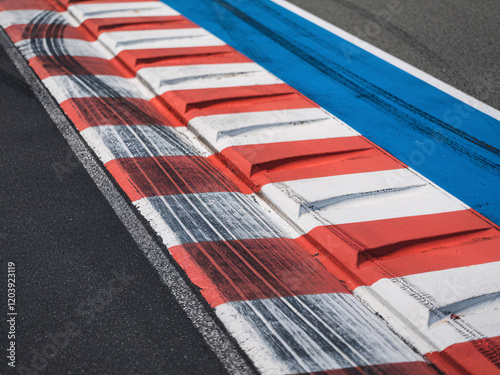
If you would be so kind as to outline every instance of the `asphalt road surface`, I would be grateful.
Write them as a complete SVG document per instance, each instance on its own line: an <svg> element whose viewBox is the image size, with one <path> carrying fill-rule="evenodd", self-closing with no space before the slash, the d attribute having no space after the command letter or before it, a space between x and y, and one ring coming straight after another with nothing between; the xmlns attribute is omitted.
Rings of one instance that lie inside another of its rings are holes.
<svg viewBox="0 0 500 375"><path fill-rule="evenodd" d="M19 373L95 374L224 373L224 368L147 260L72 151L44 109L4 52L0 52L0 280L6 280L7 262L14 262L16 270L17 346L16 350ZM370 43L496 108L500 108L500 77L497 72L500 55L500 3L494 0L478 2L470 0L421 1L396 0L289 0L295 4ZM1 298L5 299L6 285L4 281L0 284ZM2 306L2 325L6 312ZM1 365L5 365L3 349ZM2 336L2 348L7 344ZM1 375L8 370L0 368Z"/></svg>
<svg viewBox="0 0 500 375"><path fill-rule="evenodd" d="M387 52L495 108L500 109L500 76L499 72L500 50L500 2L493 0L478 1L470 0L445 0L441 1L427 0L412 1L408 0L287 0L292 3L375 46Z"/></svg>
<svg viewBox="0 0 500 375"><path fill-rule="evenodd" d="M225 373L224 368L147 260L91 178L76 157L30 88L2 49L0 54L0 276L2 337L1 374L176 374ZM7 265L10 261L15 264L16 284L16 371L9 371L6 362L6 296Z"/></svg>

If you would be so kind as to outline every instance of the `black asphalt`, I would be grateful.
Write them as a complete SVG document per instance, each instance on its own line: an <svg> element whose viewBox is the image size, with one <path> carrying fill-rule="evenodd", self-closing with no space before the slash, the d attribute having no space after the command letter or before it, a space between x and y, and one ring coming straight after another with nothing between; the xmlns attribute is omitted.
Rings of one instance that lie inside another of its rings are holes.
<svg viewBox="0 0 500 375"><path fill-rule="evenodd" d="M500 110L500 76L499 72L500 50L500 2L493 0L476 1L472 0L417 0L287 0L290 2L343 29L464 92Z"/></svg>
<svg viewBox="0 0 500 375"><path fill-rule="evenodd" d="M0 237L1 345L0 374L18 373L25 374L215 374L226 372L220 363L169 291L164 285L83 167L78 161L52 121L2 49L0 55ZM7 290L7 266L10 261L15 264L16 284L15 315L16 369L8 368L7 333Z"/></svg>

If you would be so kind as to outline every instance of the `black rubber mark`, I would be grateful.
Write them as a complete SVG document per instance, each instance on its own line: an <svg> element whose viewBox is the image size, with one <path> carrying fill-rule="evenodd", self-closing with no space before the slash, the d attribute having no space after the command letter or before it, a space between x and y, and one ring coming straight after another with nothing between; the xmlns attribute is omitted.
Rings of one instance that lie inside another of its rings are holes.
<svg viewBox="0 0 500 375"><path fill-rule="evenodd" d="M218 4L246 23L274 41L307 63L313 66L330 78L352 91L362 100L422 133L430 137L435 138L468 156L482 168L488 168L500 173L500 166L485 157L470 150L470 146L464 146L415 118L417 116L471 143L483 149L496 155L500 155L500 150L436 118L428 113L417 108L403 100L376 86L333 61L329 61L328 65L313 56L313 52L307 46L291 42L285 38L224 0L213 0ZM270 7L269 12L275 13ZM409 115L406 111L414 115Z"/></svg>

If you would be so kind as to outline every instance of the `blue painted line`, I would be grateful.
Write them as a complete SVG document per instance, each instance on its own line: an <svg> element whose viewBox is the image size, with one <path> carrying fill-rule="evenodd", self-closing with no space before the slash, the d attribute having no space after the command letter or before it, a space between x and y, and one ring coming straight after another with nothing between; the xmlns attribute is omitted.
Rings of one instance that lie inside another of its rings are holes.
<svg viewBox="0 0 500 375"><path fill-rule="evenodd" d="M244 1L240 0L163 0L163 1L249 57L341 119L365 136L494 222L500 225L500 122L327 31L267 0Z"/></svg>

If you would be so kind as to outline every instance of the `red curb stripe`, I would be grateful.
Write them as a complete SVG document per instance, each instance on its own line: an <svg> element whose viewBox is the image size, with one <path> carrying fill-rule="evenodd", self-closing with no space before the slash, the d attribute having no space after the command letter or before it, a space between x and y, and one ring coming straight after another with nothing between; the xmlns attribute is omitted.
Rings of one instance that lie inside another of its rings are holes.
<svg viewBox="0 0 500 375"><path fill-rule="evenodd" d="M90 42L96 41L98 36L104 33L122 31L159 30L182 29L192 29L200 27L183 16L161 16L157 17L134 17L112 18L93 18L86 20L80 25L76 27L66 24L60 25L56 28L53 23L39 24L21 24L9 26L5 30L9 35L14 43L27 39L58 38L84 40Z"/></svg>
<svg viewBox="0 0 500 375"><path fill-rule="evenodd" d="M493 257L496 249L500 248L496 229L489 227L486 221L481 219L473 210L443 214L429 215L418 217L381 220L376 222L360 223L323 227L314 229L310 234L319 229L326 230L326 234L322 232L314 238L322 243L335 257L345 257L342 262L350 267L349 272L355 269L355 276L350 275L347 279L350 287L364 284L368 279L372 283L380 279L380 269L371 265L372 256L386 269L402 271L406 274L432 271L434 267L445 269L469 265L472 257L477 264L499 261ZM192 170L191 164L196 161L192 160L172 167L172 171L165 173L162 162L157 162L149 168L160 168L164 174L151 186L140 170L142 166L134 162L136 167L137 174L125 177L129 186L129 194L139 197L146 196L142 193L163 193L154 186L165 184L165 180L172 183L165 189L172 193L178 191L182 194L205 188L211 191L223 191L218 179L214 181L212 176L206 177L203 165L199 170ZM484 372L498 371L498 359L491 352L498 354L498 341L496 337L493 342L489 339L454 345L439 353L430 353L428 357L434 360L438 363L443 362L442 369L450 368L450 371L461 370L460 366L455 368L452 363L457 357L461 360L466 356L471 356L475 360L469 359L461 365L474 371L481 371L484 365ZM253 111L266 106L266 100L255 96L249 98L241 97L227 97L210 100L192 102L178 96L179 108L173 107L173 120L176 125L181 124L185 125L190 118L189 112L199 111L197 115L210 114L229 113ZM303 152L273 158L271 148L264 150L264 154L253 159L244 161L243 165L250 171L249 176L254 178L259 183L258 176L269 178L267 171L294 174L292 168L284 167L289 162L310 162L307 146ZM140 113L136 113L134 105L125 111L124 117L120 110L108 117L114 120L126 120L130 117L138 121L142 118L141 125L150 120L142 117ZM83 123L88 123L88 119L82 120L81 116L89 116L96 125L104 125L97 120L96 116L101 116L104 121L107 116L92 114L90 110L84 115L84 108L79 108L72 113ZM170 95L177 96L179 92L167 93L161 98L156 98L152 102L161 102ZM142 100L143 106L155 114L156 110L148 103ZM489 358L489 362L476 366L478 356L486 361L485 357ZM124 104L132 100L125 98L118 100L123 107L128 107ZM289 178L279 173L271 177L285 180ZM82 107L94 99L84 98L81 102ZM280 95L275 95L270 99L276 103L280 101ZM193 253L198 255L199 245L193 244ZM190 183L186 184L183 180L184 172L190 179ZM338 238L354 239L348 245ZM359 254L367 254L369 250L372 254L369 260ZM152 59L163 59L162 51ZM225 255L222 251L217 247L213 253ZM227 297L213 296L214 301L221 300ZM247 155L248 150L238 150L239 154ZM314 103L309 102L309 106L297 108L305 108L316 107ZM356 283L356 277L362 277L363 283ZM103 67L104 71L112 71L112 67ZM460 218L453 216L460 213L466 215ZM471 224L471 215L476 217L476 221ZM311 165L306 171L314 169L317 165ZM103 109L110 106L106 104L100 104ZM117 161L116 169L123 168ZM188 95L192 94L194 90L186 90ZM258 165L261 169L255 171L254 165ZM218 160L212 160L212 166L216 164ZM385 277L397 277L393 273ZM188 253L184 245L182 252ZM275 151L284 145L277 145ZM86 61L85 64L91 65L94 63ZM166 120L162 118L162 123L167 124ZM137 159L119 159L133 161ZM196 180L191 185L191 178ZM36 69L47 69L42 66ZM297 156L300 160L292 160ZM303 237L296 242L301 243ZM215 285L213 279L210 286ZM491 365L492 357L495 364ZM198 166L206 164L199 162ZM320 173L319 169L313 173ZM203 178L207 178L208 185ZM121 125L129 122L120 122ZM247 99L251 104L245 103ZM112 101L117 99L105 99ZM343 245L337 245L340 241ZM100 98L98 102L103 103ZM226 249L225 244L222 248ZM224 91L219 89L215 91Z"/></svg>
<svg viewBox="0 0 500 375"><path fill-rule="evenodd" d="M211 89L200 89L171 91L151 100L171 111L169 118L174 126L186 126L189 120L195 117L220 114L250 112L287 109L315 108L319 106L303 96L286 84L276 84L274 85L262 85Z"/></svg>
<svg viewBox="0 0 500 375"><path fill-rule="evenodd" d="M161 116L156 107L149 102L141 99L129 98L77 98L67 100L60 104L63 110L73 122L80 132L89 127L104 125L169 125L168 120Z"/></svg>
<svg viewBox="0 0 500 375"><path fill-rule="evenodd" d="M247 63L252 61L228 45L220 46L194 47L161 49L141 50L126 50L119 53L116 57L135 72L144 67L176 66L183 65L212 64L235 63Z"/></svg>
<svg viewBox="0 0 500 375"><path fill-rule="evenodd" d="M52 0L18 0L14 1L3 1L1 5L1 11L18 10L53 10L59 12L63 12L67 9L61 5L58 1Z"/></svg>
<svg viewBox="0 0 500 375"><path fill-rule="evenodd" d="M182 29L185 28L198 28L200 27L183 16L169 16L145 17L141 17L106 18L101 19L93 18L94 19L85 20L80 27L85 27L92 34L96 37L105 32L127 31L148 30Z"/></svg>
<svg viewBox="0 0 500 375"><path fill-rule="evenodd" d="M82 27L75 28L68 25L57 25L57 27L51 23L49 24L20 24L9 26L5 30L8 34L14 43L24 40L31 39L55 38L74 39L90 41L95 41L96 37L89 33Z"/></svg>
<svg viewBox="0 0 500 375"><path fill-rule="evenodd" d="M52 76L61 75L109 75L127 78L132 78L136 76L136 72L143 67L152 67L184 65L211 64L240 63L251 62L248 58L235 51L230 46L215 46L211 47L177 48L167 49L133 50L122 51L117 57L107 60L95 57L79 56L65 57L72 62L66 67L60 65L59 60L66 58L63 56L37 56L30 59L29 64L35 69L40 69L40 79L44 79Z"/></svg>
<svg viewBox="0 0 500 375"><path fill-rule="evenodd" d="M258 191L262 186L269 183L330 176L404 168L403 164L376 148L362 136L346 137L309 140L228 147L218 154L211 157L220 157L227 163L233 166L246 181Z"/></svg>
<svg viewBox="0 0 500 375"><path fill-rule="evenodd" d="M188 28L199 28L199 26L182 16L160 16L156 17L135 17L92 19L85 20L82 24L76 27L67 24L59 25L56 29L52 23L42 24L20 24L9 26L6 30L14 43L27 39L48 38L59 38L83 40L91 42L96 41L99 35L107 32L128 31L151 30L179 29Z"/></svg>
<svg viewBox="0 0 500 375"><path fill-rule="evenodd" d="M195 243L171 247L169 250L174 258L191 277L191 281L200 288L203 295L212 307L233 301L250 300L299 295L329 293L348 293L344 286L337 280L319 263L307 254L291 239L276 238L278 239L257 239L247 240Z"/></svg>
<svg viewBox="0 0 500 375"><path fill-rule="evenodd" d="M433 352L426 354L426 357L434 363L447 374L464 373L464 369L469 372L475 374L496 374L500 373L500 336L490 338L455 344L448 347L444 350L440 352Z"/></svg>
<svg viewBox="0 0 500 375"><path fill-rule="evenodd" d="M120 3L141 2L146 2L142 0L57 0L60 4L66 8L73 5L93 4L104 3Z"/></svg>
<svg viewBox="0 0 500 375"><path fill-rule="evenodd" d="M298 243L307 248L313 253L321 252L328 257L332 257L341 262L356 276L347 279L346 284L351 291L361 285L370 285L383 278L390 278L500 261L500 254L497 250L500 246L500 236L496 228L492 228L472 210L464 210L438 214L398 218L359 223L317 227L306 235L297 239ZM316 246L310 244L311 239Z"/></svg>
<svg viewBox="0 0 500 375"><path fill-rule="evenodd" d="M107 162L106 167L131 200L135 201L145 197L181 194L187 194L213 192L240 192L249 194L253 192L247 187L232 182L221 170L217 168L205 158L197 156L165 156L163 157L117 159Z"/></svg>
<svg viewBox="0 0 500 375"><path fill-rule="evenodd" d="M158 114L151 116L158 123L173 126L186 126L188 121L194 117L218 114L289 109L312 108L318 106L298 93L289 86L284 84L263 85L240 87L232 87L215 90L211 89L198 89L167 92L161 96L154 97L150 101L134 98L111 98L107 97L97 98L72 98L59 103L69 117L75 116L75 123L80 131L87 127L102 125L144 124L149 119L143 120L135 114L136 110L154 113L160 111L165 117L158 119ZM122 122L121 107L125 107L125 116L129 116L131 122ZM106 108L111 110L111 114L104 115L102 111ZM120 111L116 110L115 104L120 105ZM87 107L94 108L91 112ZM158 109L151 112L154 107ZM38 67L43 67L39 63ZM39 73L43 75L47 73Z"/></svg>

